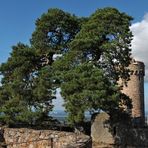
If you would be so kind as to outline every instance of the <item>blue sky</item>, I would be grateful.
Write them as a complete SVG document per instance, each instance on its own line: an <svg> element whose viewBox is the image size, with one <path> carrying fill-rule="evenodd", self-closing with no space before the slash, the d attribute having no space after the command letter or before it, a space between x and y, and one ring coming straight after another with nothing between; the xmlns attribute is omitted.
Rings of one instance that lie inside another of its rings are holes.
<svg viewBox="0 0 148 148"><path fill-rule="evenodd" d="M29 39L31 38L31 35L34 30L35 26L34 24L36 19L41 16L42 13L46 13L49 8L59 8L72 13L79 16L88 16L94 12L97 8L110 7L114 7L134 17L132 28L135 36L132 46L134 50L133 53L136 58L141 60L146 63L146 70L148 66L147 56L148 50L147 52L148 45L147 41L148 33L148 14L147 16L148 10L148 0L0 0L0 63L5 62L9 56L9 54L11 51L11 46L16 44L20 41L24 43L29 43ZM146 110L148 110L148 82L145 81L145 98ZM59 100L56 104L58 109L61 109L60 102ZM141 42L141 38L145 40L144 44L142 44L143 40ZM143 32L140 31L143 30Z"/></svg>

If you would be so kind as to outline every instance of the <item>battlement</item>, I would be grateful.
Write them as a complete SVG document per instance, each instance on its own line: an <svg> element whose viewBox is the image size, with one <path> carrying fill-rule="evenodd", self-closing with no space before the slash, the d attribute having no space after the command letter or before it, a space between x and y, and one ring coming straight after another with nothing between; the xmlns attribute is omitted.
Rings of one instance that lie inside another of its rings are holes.
<svg viewBox="0 0 148 148"><path fill-rule="evenodd" d="M138 75L145 76L145 66L143 62L139 61L132 60L131 64L129 65L130 75Z"/></svg>
<svg viewBox="0 0 148 148"><path fill-rule="evenodd" d="M140 71L137 70L133 71L135 70L130 70L129 74L131 75L144 76L145 74L144 70L138 70Z"/></svg>

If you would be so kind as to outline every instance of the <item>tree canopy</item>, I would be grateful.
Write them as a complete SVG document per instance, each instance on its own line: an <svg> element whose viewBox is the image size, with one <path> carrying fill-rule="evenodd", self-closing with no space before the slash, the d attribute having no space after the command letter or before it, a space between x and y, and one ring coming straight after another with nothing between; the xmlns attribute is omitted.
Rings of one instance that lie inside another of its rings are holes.
<svg viewBox="0 0 148 148"><path fill-rule="evenodd" d="M127 68L130 62L131 58L130 59L131 52L130 45L132 37L132 34L129 28L132 18L124 13L120 13L117 9L113 8L106 8L102 9L99 9L93 14L89 17L88 21L84 23L80 31L76 35L74 39L70 43L70 51L65 54L62 58L54 63L56 69L57 66L57 72L60 77L61 83L61 92L63 97L65 101L65 105L66 109L69 113L69 119L72 123L79 122L83 121L84 117L84 112L88 110L96 110L100 109L107 112L112 116L117 112L124 112L121 107L122 102L124 102L124 106L131 109L131 103L129 98L120 92L119 88L118 83L119 78L126 80L128 80L128 70Z"/></svg>
<svg viewBox="0 0 148 148"><path fill-rule="evenodd" d="M30 124L39 122L40 119L47 118L49 114L53 107L52 100L55 99L55 94L56 88L54 84L52 68L52 64L54 61L54 55L64 52L68 49L68 44L74 37L76 33L80 30L81 22L77 17L58 9L49 9L47 13L42 15L36 22L36 26L35 30L32 35L31 42L31 46L22 44L24 43L19 43L15 46L12 47L12 52L10 56L7 61L1 65L0 70L2 77L2 85L0 89L0 100L1 104L0 111L1 112L0 119L3 123L9 124L20 123Z"/></svg>
<svg viewBox="0 0 148 148"><path fill-rule="evenodd" d="M76 16L58 9L49 9L48 12L43 14L36 22L36 27L30 40L30 45L26 45L22 43L18 43L17 45L12 47L12 51L7 61L1 64L0 69L2 79L0 89L0 121L6 124L22 123L31 124L36 124L44 121L44 119L49 117L49 113L53 108L52 100L56 98L56 88L61 88L61 93L64 100L64 106L69 115L69 120L71 124L83 122L85 111L93 111L102 110L107 112L112 115L117 111L122 110L121 105L121 100L125 107L131 108L130 99L121 93L119 88L117 85L117 81L121 78L128 80L128 71L126 67L129 65L131 52L130 46L132 35L129 28L132 18L126 14L120 12L114 8L105 8L103 9L99 9L89 17L85 18L77 17Z"/></svg>

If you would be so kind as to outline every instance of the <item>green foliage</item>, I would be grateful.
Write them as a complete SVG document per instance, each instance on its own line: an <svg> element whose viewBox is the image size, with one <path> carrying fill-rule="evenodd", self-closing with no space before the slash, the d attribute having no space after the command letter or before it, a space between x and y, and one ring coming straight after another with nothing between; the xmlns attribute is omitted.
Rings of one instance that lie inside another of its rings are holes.
<svg viewBox="0 0 148 148"><path fill-rule="evenodd" d="M70 15L70 14L58 9L49 9L47 13L42 15L41 18L36 21L36 29L32 36L31 42L34 48L35 47L36 49L38 54L48 54L52 56L54 54L61 54L61 52L66 52L68 49L68 43L72 41L72 40L80 29L81 23L81 19L79 19L75 16Z"/></svg>
<svg viewBox="0 0 148 148"><path fill-rule="evenodd" d="M0 70L2 77L2 85L0 88L0 100L1 104L0 109L0 121L9 125L10 124L24 123L27 124L37 124L45 121L53 107L52 100L55 99L55 92L56 88L54 84L53 73L52 65L54 61L54 54L60 54L65 53L68 49L68 44L74 37L79 30L80 30L81 22L85 21L85 18L78 19L77 17L58 9L49 9L47 13L42 15L36 22L36 28L32 35L31 42L31 48L30 46L19 43L15 46L12 47L12 52L10 56L7 61L0 66Z"/></svg>
<svg viewBox="0 0 148 148"><path fill-rule="evenodd" d="M65 72L63 76L64 83L62 83L61 88L62 92L62 96L64 96L66 110L69 112L69 120L70 122L79 123L83 121L84 121L84 112L88 110L91 111L100 109L108 112L114 109L118 106L119 101L119 96L120 94L117 87L112 85L111 84L107 77L105 77L102 70L95 66L91 63L84 63L69 71L70 72Z"/></svg>
<svg viewBox="0 0 148 148"><path fill-rule="evenodd" d="M124 112L125 109L121 108L122 101L127 108L131 108L131 101L128 97L123 95L119 90L117 86L117 82L121 77L128 81L128 72L127 67L129 64L131 59L130 57L131 53L130 44L132 37L131 32L129 28L132 18L124 13L120 13L117 9L111 8L105 8L103 9L99 9L93 14L89 18L82 26L81 30L77 34L70 44L70 51L54 63L54 67L57 74L59 78L59 82L61 83L62 95L65 101L65 105L66 109L69 114L69 121L73 124L77 123L81 123L84 119L84 112L90 110L96 111L101 109L102 110L109 113L112 117L117 112Z"/></svg>
<svg viewBox="0 0 148 148"><path fill-rule="evenodd" d="M129 28L132 18L124 13L120 13L117 9L113 8L105 8L103 9L98 9L95 13L90 16L89 20L85 23L80 31L77 35L75 39L71 42L70 46L72 51L75 52L80 53L78 54L82 56L80 58L86 61L93 61L95 65L99 65L101 68L105 69L105 71L108 77L113 80L118 80L119 76L122 78L126 79L128 76L126 68L129 65L131 52L130 45L132 37L132 34Z"/></svg>
<svg viewBox="0 0 148 148"><path fill-rule="evenodd" d="M129 109L127 110L131 109L131 102L129 98L125 95L121 93L119 88L116 84L112 83L104 73L104 71L93 64L93 63L89 62L85 62L85 63L80 64L74 68L69 70L70 71L63 71L60 75L60 79L64 81L61 82L61 93L63 97L65 103L64 105L66 110L69 114L68 119L69 123L74 124L79 124L83 123L85 117L84 116L85 111L89 111L92 113L97 111L97 112L101 110L106 112L111 115L111 118L117 121L117 118L114 119L115 115L119 117L122 114L127 114L127 112L124 112L124 108L121 108L120 104L124 105L125 108L125 106ZM120 112L119 114L117 113Z"/></svg>
<svg viewBox="0 0 148 148"><path fill-rule="evenodd" d="M52 101L55 97L55 92L57 87L61 88L62 92L61 92L65 102L64 104L65 108L69 115L68 119L71 124L83 123L85 111L95 111L102 110L107 112L112 115L118 110L122 111L120 105L122 100L125 106L130 107L130 101L128 97L121 94L116 84L119 77L126 79L128 79L128 72L126 68L130 62L130 56L131 52L130 45L132 35L129 28L132 18L124 13L120 13L117 9L111 8L105 8L103 9L99 9L88 18L79 18L75 16L58 9L49 9L47 13L43 14L36 22L36 27L30 40L31 44L30 46L19 43L15 46L12 47L12 52L7 61L0 66L0 72L3 77L1 82L0 91L0 121L6 124L14 124L19 123L32 124L43 123L46 118L53 120L47 116L53 107Z"/></svg>
<svg viewBox="0 0 148 148"><path fill-rule="evenodd" d="M47 67L38 70L37 65L37 59L35 54L35 50L34 50L30 48L26 45L19 43L18 45L14 46L13 45L13 50L10 57L7 62L2 64L0 68L0 70L3 75L2 81L2 85L0 90L1 106L0 111L2 114L0 119L5 123L8 124L15 124L19 123L32 124L37 120L38 120L43 112L47 114L52 108L53 107L51 103L53 96L52 89L50 81L50 74L51 70ZM42 93L36 93L37 89L38 90L42 91Z"/></svg>

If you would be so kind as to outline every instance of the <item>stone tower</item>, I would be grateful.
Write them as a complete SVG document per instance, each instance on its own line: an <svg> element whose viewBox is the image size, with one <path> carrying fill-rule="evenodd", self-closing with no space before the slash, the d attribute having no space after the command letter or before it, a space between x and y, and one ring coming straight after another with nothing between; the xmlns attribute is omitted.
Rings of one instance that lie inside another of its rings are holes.
<svg viewBox="0 0 148 148"><path fill-rule="evenodd" d="M123 89L122 92L127 95L132 99L132 106L133 104L132 112L132 116L135 122L141 125L144 125L145 118L144 107L144 79L145 71L145 67L143 62L133 60L129 66L130 72L130 80L126 83L128 84L121 84L123 85Z"/></svg>

